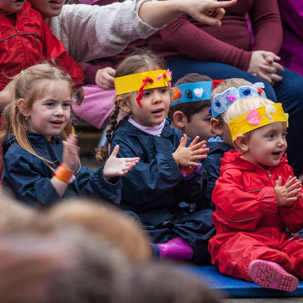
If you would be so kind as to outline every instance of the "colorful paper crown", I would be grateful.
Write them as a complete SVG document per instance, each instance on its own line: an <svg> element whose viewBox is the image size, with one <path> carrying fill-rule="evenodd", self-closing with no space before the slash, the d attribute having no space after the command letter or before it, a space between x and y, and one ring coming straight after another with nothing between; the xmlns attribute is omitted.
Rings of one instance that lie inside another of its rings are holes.
<svg viewBox="0 0 303 303"><path fill-rule="evenodd" d="M206 100L210 100L210 96L212 91L213 85L213 81L202 81L204 82L199 82L189 83L178 85L174 87L173 88L173 94L171 98L171 106L172 106L183 103L190 102Z"/></svg>
<svg viewBox="0 0 303 303"><path fill-rule="evenodd" d="M170 82L171 80L171 72L168 70L154 70L156 71L151 71L140 73L133 74L120 77L114 78L115 89L116 91L116 95L120 95L132 92L140 91L136 99L140 107L142 107L141 102L143 95L143 90L155 88L171 86Z"/></svg>
<svg viewBox="0 0 303 303"><path fill-rule="evenodd" d="M260 96L266 99L266 95L263 89L264 87L264 83L262 82L258 82L250 86L242 86L238 88L232 87L229 88L223 92L219 94L216 94L211 101L211 113L214 118L215 118L219 115L225 112L233 102L239 99L243 98Z"/></svg>
<svg viewBox="0 0 303 303"><path fill-rule="evenodd" d="M284 113L281 103L273 103L275 104L263 106L252 110L237 117L228 122L228 124L232 139L234 141L238 135L242 135L253 130L272 123L279 122L288 122L288 115Z"/></svg>

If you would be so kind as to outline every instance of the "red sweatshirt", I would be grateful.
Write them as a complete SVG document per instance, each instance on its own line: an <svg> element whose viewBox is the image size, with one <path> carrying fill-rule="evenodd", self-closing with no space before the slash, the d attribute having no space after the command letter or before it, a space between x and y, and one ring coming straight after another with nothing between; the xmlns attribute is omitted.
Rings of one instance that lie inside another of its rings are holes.
<svg viewBox="0 0 303 303"><path fill-rule="evenodd" d="M0 65L1 69L0 78L0 91L3 89L13 76L21 72L21 70L46 60L52 59L63 69L70 74L75 84L79 85L83 83L84 76L80 67L68 54L62 43L54 36L40 14L36 10L32 9L30 3L26 2L20 11L16 13L16 22L14 26L8 18L0 14Z"/></svg>

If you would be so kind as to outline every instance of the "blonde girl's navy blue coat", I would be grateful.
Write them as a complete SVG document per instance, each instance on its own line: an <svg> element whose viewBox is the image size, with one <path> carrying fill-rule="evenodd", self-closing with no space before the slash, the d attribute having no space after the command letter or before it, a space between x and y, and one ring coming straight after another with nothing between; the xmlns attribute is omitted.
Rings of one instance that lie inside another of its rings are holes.
<svg viewBox="0 0 303 303"><path fill-rule="evenodd" d="M165 242L175 237L179 236L186 240L194 249L194 262L202 263L208 260L207 241L214 233L211 217L213 210L207 209L196 211L190 205L198 205L201 209L204 205L199 205L202 200L203 188L205 184L205 173L203 169L198 169L189 180L185 180L179 167L171 155L179 145L183 133L170 126L169 120L167 120L160 136L153 136L145 133L134 126L125 117L118 125L112 137L111 148L118 144L120 146L119 157L140 157L139 163L126 176L122 177L122 197L120 205L123 209L131 210L139 216L145 229L150 233L153 242L158 243Z"/></svg>
<svg viewBox="0 0 303 303"><path fill-rule="evenodd" d="M14 194L16 198L25 203L33 206L44 207L66 198L82 196L89 196L110 201L116 203L120 201L121 191L121 183L119 179L114 180L114 184L104 179L102 167L95 172L86 167L82 166L79 171L75 174L75 179L67 188L65 194L61 197L50 182L53 172L49 166L42 160L23 149L16 141L14 135L11 134L5 138L2 145L3 151L3 163L2 184L3 188ZM31 145L37 154L53 162L53 167L56 168L62 161L62 154L63 150L62 139L59 137L53 137L51 142L47 141L44 136L32 133L28 133L28 138Z"/></svg>

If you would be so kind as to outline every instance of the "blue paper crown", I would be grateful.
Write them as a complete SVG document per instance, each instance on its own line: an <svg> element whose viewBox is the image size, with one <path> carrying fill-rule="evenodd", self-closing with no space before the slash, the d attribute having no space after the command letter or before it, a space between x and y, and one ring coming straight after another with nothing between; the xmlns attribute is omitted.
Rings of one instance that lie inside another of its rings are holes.
<svg viewBox="0 0 303 303"><path fill-rule="evenodd" d="M258 82L256 83L255 83L251 86L242 86L238 88L232 87L229 88L223 92L219 94L216 94L211 101L211 113L214 118L215 118L219 115L225 112L233 102L239 99L243 98L260 96L266 98L266 95L263 89L265 87L263 82Z"/></svg>
<svg viewBox="0 0 303 303"><path fill-rule="evenodd" d="M172 106L183 103L190 102L201 101L206 100L210 100L210 96L212 91L213 83L212 81L202 81L204 82L199 82L189 83L178 85L173 87L173 94L171 98L171 106Z"/></svg>

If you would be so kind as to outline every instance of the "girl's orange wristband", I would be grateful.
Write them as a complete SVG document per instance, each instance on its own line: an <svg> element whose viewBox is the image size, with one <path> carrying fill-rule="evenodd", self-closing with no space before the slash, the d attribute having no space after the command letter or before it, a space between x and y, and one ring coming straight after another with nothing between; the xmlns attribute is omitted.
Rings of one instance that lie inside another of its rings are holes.
<svg viewBox="0 0 303 303"><path fill-rule="evenodd" d="M68 169L67 169L61 162L58 167L56 169L53 175L55 177L59 180L67 184L69 184L70 180L71 180L74 174L74 172Z"/></svg>

